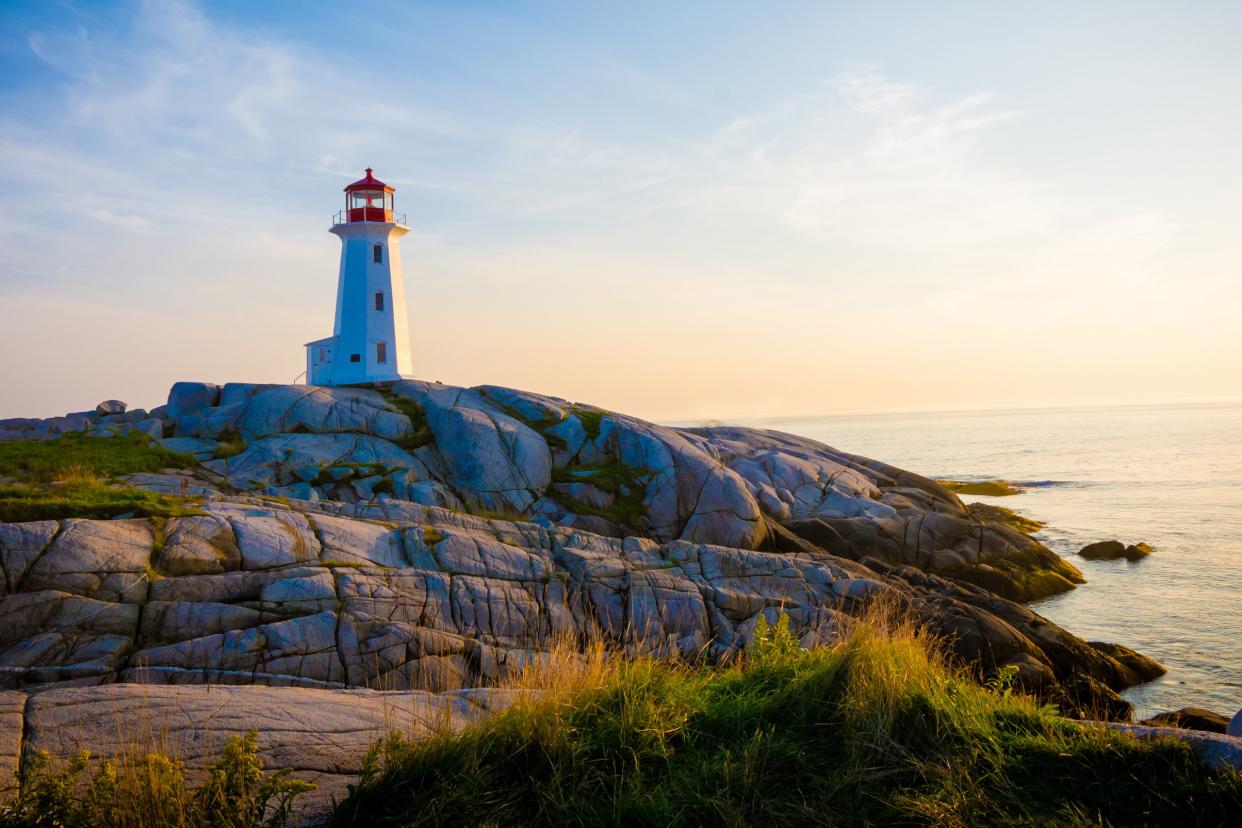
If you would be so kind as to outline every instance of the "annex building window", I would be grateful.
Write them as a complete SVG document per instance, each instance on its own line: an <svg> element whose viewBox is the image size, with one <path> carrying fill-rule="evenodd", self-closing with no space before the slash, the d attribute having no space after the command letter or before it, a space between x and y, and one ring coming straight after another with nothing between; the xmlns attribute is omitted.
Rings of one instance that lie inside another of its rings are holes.
<svg viewBox="0 0 1242 828"><path fill-rule="evenodd" d="M383 248L382 244L373 244L373 263L383 263Z"/></svg>
<svg viewBox="0 0 1242 828"><path fill-rule="evenodd" d="M376 292L374 298L376 311L384 311L384 292Z"/></svg>
<svg viewBox="0 0 1242 828"><path fill-rule="evenodd" d="M379 364L386 364L387 359L386 350L386 343L381 341L376 343L376 362Z"/></svg>

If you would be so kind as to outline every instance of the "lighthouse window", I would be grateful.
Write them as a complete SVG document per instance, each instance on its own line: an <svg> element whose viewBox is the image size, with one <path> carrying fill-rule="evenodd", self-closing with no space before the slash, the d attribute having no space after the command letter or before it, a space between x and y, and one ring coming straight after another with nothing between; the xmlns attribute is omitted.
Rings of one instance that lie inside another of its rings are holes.
<svg viewBox="0 0 1242 828"><path fill-rule="evenodd" d="M384 292L377 292L375 295L375 311L384 311Z"/></svg>
<svg viewBox="0 0 1242 828"><path fill-rule="evenodd" d="M386 357L386 342L376 342L376 362L380 364L385 364L387 360Z"/></svg>
<svg viewBox="0 0 1242 828"><path fill-rule="evenodd" d="M350 354L350 363L359 363L361 360L361 354Z"/></svg>
<svg viewBox="0 0 1242 828"><path fill-rule="evenodd" d="M376 263L383 263L383 248L381 244L375 244L373 247L373 261Z"/></svg>

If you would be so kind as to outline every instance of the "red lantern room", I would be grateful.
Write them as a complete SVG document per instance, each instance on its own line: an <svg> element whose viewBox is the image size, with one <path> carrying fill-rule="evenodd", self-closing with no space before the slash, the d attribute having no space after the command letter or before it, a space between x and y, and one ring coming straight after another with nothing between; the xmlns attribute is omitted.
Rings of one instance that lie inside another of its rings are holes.
<svg viewBox="0 0 1242 828"><path fill-rule="evenodd" d="M362 222L394 222L393 203L394 188L373 177L371 168L367 168L365 177L347 186L344 191L346 195L346 205L345 214L347 223Z"/></svg>

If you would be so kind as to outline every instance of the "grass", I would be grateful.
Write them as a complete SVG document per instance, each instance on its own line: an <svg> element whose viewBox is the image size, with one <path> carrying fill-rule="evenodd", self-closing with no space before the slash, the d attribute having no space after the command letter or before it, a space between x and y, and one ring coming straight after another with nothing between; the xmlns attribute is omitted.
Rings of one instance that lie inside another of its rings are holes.
<svg viewBox="0 0 1242 828"><path fill-rule="evenodd" d="M530 517L520 511L511 508L491 509L475 504L466 503L465 508L465 513L473 516L491 520L514 522L530 522Z"/></svg>
<svg viewBox="0 0 1242 828"><path fill-rule="evenodd" d="M600 645L562 648L508 682L522 693L515 707L456 733L446 730L415 742L394 734L373 747L362 778L334 813L334 826L501 825L1039 825L1228 824L1242 806L1242 775L1206 771L1187 744L1171 740L1141 742L1124 733L1072 723L1013 691L1006 673L982 688L944 660L935 641L908 622L864 620L837 646L804 652L781 625L755 636L761 643L728 667L712 668L613 652Z"/></svg>
<svg viewBox="0 0 1242 828"><path fill-rule="evenodd" d="M613 496L613 502L606 507L598 508L559 491L555 495L565 508L574 513L599 516L621 527L636 531L641 529L647 514L645 503L646 490L651 474L648 470L635 468L620 462L613 462L591 465L572 465L553 469L553 483L587 483Z"/></svg>
<svg viewBox="0 0 1242 828"><path fill-rule="evenodd" d="M247 443L239 432L232 430L221 432L217 437L218 445L212 459L226 459L242 454L247 448Z"/></svg>
<svg viewBox="0 0 1242 828"><path fill-rule="evenodd" d="M49 482L68 467L101 477L148 472L157 472L165 468L187 468L196 464L192 457L165 449L145 435L135 434L110 437L93 437L74 432L49 441L11 441L0 443L0 478L13 478L16 482L40 484Z"/></svg>
<svg viewBox="0 0 1242 828"><path fill-rule="evenodd" d="M597 439L601 432L601 424L606 412L578 407L572 407L569 412L577 416L589 440L593 441Z"/></svg>
<svg viewBox="0 0 1242 828"><path fill-rule="evenodd" d="M143 490L108 484L99 480L70 479L43 486L32 486L21 484L0 484L0 522L17 522L74 518L108 519L123 515L135 517L172 517L199 513L191 500Z"/></svg>
<svg viewBox="0 0 1242 828"><path fill-rule="evenodd" d="M958 494L985 496L1009 496L1021 494L1023 489L1008 481L1000 480L966 482L962 481L938 480L938 484L947 489Z"/></svg>
<svg viewBox="0 0 1242 828"><path fill-rule="evenodd" d="M0 828L39 827L76 828L206 828L223 825L232 828L278 828L287 824L295 797L315 788L311 783L291 778L289 769L267 772L259 758L257 732L252 730L244 736L232 736L200 785L190 786L183 763L159 751L127 749L121 756L92 763L89 751L82 751L61 767L55 767L47 750L28 754L18 775L17 793L0 807Z"/></svg>
<svg viewBox="0 0 1242 828"><path fill-rule="evenodd" d="M380 391L384 399L401 413L406 415L410 420L412 428L410 434L406 437L393 442L409 453L421 447L434 444L434 436L429 426L425 412L420 404L408 398L395 394L390 391Z"/></svg>
<svg viewBox="0 0 1242 828"><path fill-rule="evenodd" d="M196 463L190 456L165 449L146 436L137 434L104 438L75 433L47 441L16 441L0 443L0 478L7 479L0 484L0 521L14 522L74 517L105 519L127 514L137 517L166 517L195 513L190 500L107 483L107 478L119 475L159 471L166 468L188 468Z"/></svg>

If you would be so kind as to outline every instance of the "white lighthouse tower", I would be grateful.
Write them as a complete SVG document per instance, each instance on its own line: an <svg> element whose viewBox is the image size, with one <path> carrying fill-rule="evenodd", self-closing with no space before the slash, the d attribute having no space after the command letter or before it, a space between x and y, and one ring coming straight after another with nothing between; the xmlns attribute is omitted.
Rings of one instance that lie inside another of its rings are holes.
<svg viewBox="0 0 1242 828"><path fill-rule="evenodd" d="M333 336L307 344L307 382L312 385L343 385L393 381L413 377L399 241L409 230L403 214L393 213L394 188L373 177L371 168L367 168L365 177L345 187L346 208L335 216L331 232L339 236L342 243Z"/></svg>

